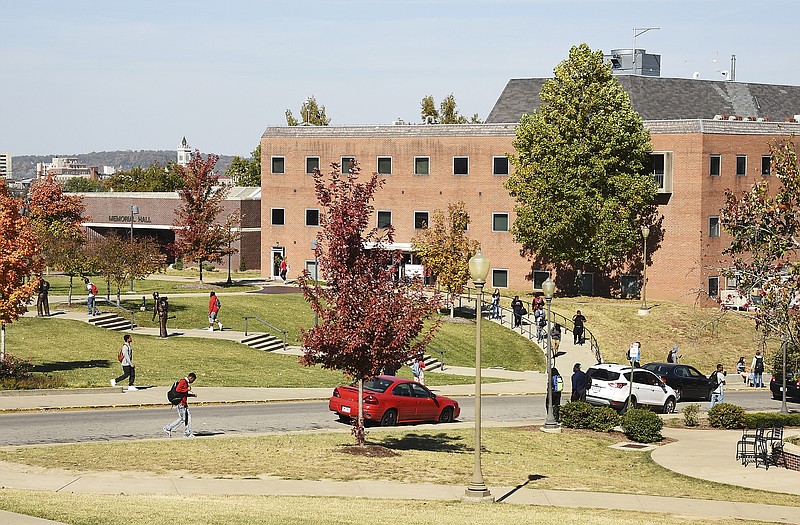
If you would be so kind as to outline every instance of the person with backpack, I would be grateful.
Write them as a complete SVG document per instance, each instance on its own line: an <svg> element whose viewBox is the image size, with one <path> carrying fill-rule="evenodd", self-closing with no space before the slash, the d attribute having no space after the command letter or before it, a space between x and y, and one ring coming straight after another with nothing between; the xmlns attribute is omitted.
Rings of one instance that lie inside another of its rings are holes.
<svg viewBox="0 0 800 525"><path fill-rule="evenodd" d="M676 343L669 352L667 358L667 363L679 364L679 359L682 358L682 355L678 355L678 346Z"/></svg>
<svg viewBox="0 0 800 525"><path fill-rule="evenodd" d="M753 375L753 386L757 388L766 388L763 382L764 362L764 356L761 355L761 351L757 350L755 355L751 363L751 371Z"/></svg>
<svg viewBox="0 0 800 525"><path fill-rule="evenodd" d="M188 405L188 397L196 397L196 394L192 393L191 389L191 385L196 379L196 373L190 372L187 376L173 384L173 389L168 393L168 397L175 406L178 413L178 418L173 422L162 429L166 433L167 437L171 437L173 430L184 423L184 437L191 438L195 437L191 430L191 417Z"/></svg>
<svg viewBox="0 0 800 525"><path fill-rule="evenodd" d="M87 294L87 299L88 315L95 316L100 312L96 307L95 299L98 293L98 290L94 283L90 282L88 278L84 278L84 282L86 286Z"/></svg>
<svg viewBox="0 0 800 525"><path fill-rule="evenodd" d="M221 303L213 290L210 295L208 314L209 327L207 331L214 331L213 323L217 323L221 332L223 330L223 326L220 320L218 320L218 313L221 307Z"/></svg>
<svg viewBox="0 0 800 525"><path fill-rule="evenodd" d="M563 391L563 379L556 367L552 367L551 371L552 373L552 389L553 411L553 416L556 421L560 421L560 411L561 395ZM547 396L545 396L546 405L546 409L549 409L549 401Z"/></svg>
<svg viewBox="0 0 800 525"><path fill-rule="evenodd" d="M110 383L113 388L116 384L128 378L129 384L127 391L135 391L138 389L134 386L135 380L135 366L132 360L132 336L129 334L125 334L123 338L124 343L118 353L118 359L123 369L123 374L115 379L111 379Z"/></svg>
<svg viewBox="0 0 800 525"><path fill-rule="evenodd" d="M724 398L724 389L726 374L724 371L722 364L716 364L716 370L709 377L712 389L709 410L717 404L723 402Z"/></svg>
<svg viewBox="0 0 800 525"><path fill-rule="evenodd" d="M415 358L411 368L414 382L417 382L424 385L424 370L425 366L424 361L424 357L421 355Z"/></svg>

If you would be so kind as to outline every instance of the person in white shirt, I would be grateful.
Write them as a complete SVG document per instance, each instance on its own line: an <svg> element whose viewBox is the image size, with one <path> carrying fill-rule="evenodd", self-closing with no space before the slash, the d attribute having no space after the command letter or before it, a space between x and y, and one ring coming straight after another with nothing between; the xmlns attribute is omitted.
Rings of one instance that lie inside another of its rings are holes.
<svg viewBox="0 0 800 525"><path fill-rule="evenodd" d="M716 364L716 371L712 373L711 380L712 378L712 384L716 383L716 387L712 391L709 409L713 408L717 404L723 402L724 398L725 373L722 364Z"/></svg>

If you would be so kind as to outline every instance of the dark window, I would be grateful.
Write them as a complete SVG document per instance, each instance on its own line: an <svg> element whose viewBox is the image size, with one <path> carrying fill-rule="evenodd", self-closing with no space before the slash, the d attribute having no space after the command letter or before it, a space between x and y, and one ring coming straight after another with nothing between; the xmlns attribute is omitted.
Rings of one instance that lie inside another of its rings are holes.
<svg viewBox="0 0 800 525"><path fill-rule="evenodd" d="M285 174L285 157L272 157L272 174Z"/></svg>
<svg viewBox="0 0 800 525"><path fill-rule="evenodd" d="M392 211L377 211L377 228L386 228L392 225Z"/></svg>
<svg viewBox="0 0 800 525"><path fill-rule="evenodd" d="M306 226L319 226L319 209L306 209Z"/></svg>
<svg viewBox="0 0 800 525"><path fill-rule="evenodd" d="M709 217L709 237L715 238L720 236L720 220L718 216Z"/></svg>
<svg viewBox="0 0 800 525"><path fill-rule="evenodd" d="M355 159L354 157L341 157L341 173L348 173L352 166L351 166Z"/></svg>
<svg viewBox="0 0 800 525"><path fill-rule="evenodd" d="M605 381L615 381L619 379L620 375L619 373L605 369L594 368L590 368L587 372L587 374L590 378Z"/></svg>
<svg viewBox="0 0 800 525"><path fill-rule="evenodd" d="M508 288L508 270L500 269L492 270L492 288Z"/></svg>
<svg viewBox="0 0 800 525"><path fill-rule="evenodd" d="M375 379L365 380L363 384L363 388L383 393L391 386L393 382L389 380L378 378L373 378Z"/></svg>
<svg viewBox="0 0 800 525"><path fill-rule="evenodd" d="M639 288L640 280L638 275L621 275L621 298L635 297L639 297Z"/></svg>
<svg viewBox="0 0 800 525"><path fill-rule="evenodd" d="M708 278L708 293L709 297L713 298L717 298L719 294L719 278L716 276Z"/></svg>
<svg viewBox="0 0 800 525"><path fill-rule="evenodd" d="M453 175L468 175L469 171L469 161L468 157L453 157Z"/></svg>
<svg viewBox="0 0 800 525"><path fill-rule="evenodd" d="M306 174L313 174L315 169L319 170L320 166L320 161L319 157L306 157Z"/></svg>
<svg viewBox="0 0 800 525"><path fill-rule="evenodd" d="M430 171L430 161L429 157L414 157L414 175L429 175Z"/></svg>
<svg viewBox="0 0 800 525"><path fill-rule="evenodd" d="M419 212L414 212L414 229L425 229L429 227L429 213L425 211Z"/></svg>
<svg viewBox="0 0 800 525"><path fill-rule="evenodd" d="M651 173L659 189L664 189L664 176L665 158L664 154L650 154L650 165Z"/></svg>
<svg viewBox="0 0 800 525"><path fill-rule="evenodd" d="M542 290L542 285L547 279L550 275L549 271L534 270L533 275L533 290Z"/></svg>
<svg viewBox="0 0 800 525"><path fill-rule="evenodd" d="M430 398L431 396L430 392L425 387L420 385L416 383L407 383L410 387L415 398Z"/></svg>
<svg viewBox="0 0 800 525"><path fill-rule="evenodd" d="M742 155L736 156L736 176L746 176L747 157Z"/></svg>
<svg viewBox="0 0 800 525"><path fill-rule="evenodd" d="M711 155L710 160L710 176L720 176L721 157L720 155Z"/></svg>
<svg viewBox="0 0 800 525"><path fill-rule="evenodd" d="M378 157L377 162L377 170L378 174L385 175L392 175L392 157Z"/></svg>
<svg viewBox="0 0 800 525"><path fill-rule="evenodd" d="M272 225L285 225L285 210L282 208L272 208L271 212L272 218Z"/></svg>
<svg viewBox="0 0 800 525"><path fill-rule="evenodd" d="M499 232L505 232L509 231L509 213L492 213L492 231Z"/></svg>
<svg viewBox="0 0 800 525"><path fill-rule="evenodd" d="M497 175L504 176L509 174L509 162L507 157L493 157L493 175Z"/></svg>
<svg viewBox="0 0 800 525"><path fill-rule="evenodd" d="M412 396L410 387L408 383L401 383L394 387L392 392L395 396L410 397Z"/></svg>
<svg viewBox="0 0 800 525"><path fill-rule="evenodd" d="M761 161L761 175L765 176L769 176L771 173L771 156L762 156Z"/></svg>

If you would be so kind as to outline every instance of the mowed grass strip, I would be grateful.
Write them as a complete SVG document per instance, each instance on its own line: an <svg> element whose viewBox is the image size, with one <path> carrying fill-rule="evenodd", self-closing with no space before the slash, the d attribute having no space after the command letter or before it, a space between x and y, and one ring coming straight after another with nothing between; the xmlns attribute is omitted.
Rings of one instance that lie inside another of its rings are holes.
<svg viewBox="0 0 800 525"><path fill-rule="evenodd" d="M239 277L251 279L259 276L249 272L240 275L232 274L233 285L226 285L227 271L221 274L217 272L209 273L204 272L204 281L200 282L198 277L194 280L171 280L166 276L134 281L134 292L130 294L130 283L126 283L120 290L122 299L133 297L138 297L140 302L143 295L147 297L148 303L152 303L152 294L155 290L162 294L179 293L192 293L216 291L247 291L256 290L261 287L245 282L236 282ZM69 292L69 277L61 275L43 276L51 285L49 295L66 296ZM110 294L111 299L115 301L117 290L115 285L111 284L110 289L106 280L101 276L89 276L90 280L96 285L100 296L105 297ZM77 276L72 279L72 292L74 301L86 298L86 290L82 277Z"/></svg>
<svg viewBox="0 0 800 525"><path fill-rule="evenodd" d="M0 451L1 460L49 468L115 472L121 469L159 474L244 478L274 475L283 479L330 480L383 480L445 484L465 483L472 477L474 445L473 429L444 429L424 430L392 429L387 431L375 429L368 434L366 443L384 446L398 453L400 457L378 458L341 453L343 448L352 446L352 437L345 433L313 433L273 435L253 437L183 440L178 439L128 443L96 443L8 449ZM617 451L608 447L623 437L589 432L544 433L533 427L501 428L495 427L482 429L482 456L483 474L489 484L517 486L533 477L527 488L626 493L773 504L800 506L800 496L770 493L690 478L665 469L651 460L649 452Z"/></svg>
<svg viewBox="0 0 800 525"><path fill-rule="evenodd" d="M202 495L183 494L179 495L137 495L88 494L0 489L0 509L78 525L145 525L175 523L178 515L192 523L215 525L283 525L289 523L301 525L342 525L375 521L374 515L412 517L414 525L462 525L466 523L481 525L527 525L534 523L541 525L638 525L644 522L654 525L694 524L729 525L745 523L755 525L767 522L691 517L692 516L606 510L498 504L484 505L456 502L393 500L320 497ZM391 517L381 521L392 523Z"/></svg>

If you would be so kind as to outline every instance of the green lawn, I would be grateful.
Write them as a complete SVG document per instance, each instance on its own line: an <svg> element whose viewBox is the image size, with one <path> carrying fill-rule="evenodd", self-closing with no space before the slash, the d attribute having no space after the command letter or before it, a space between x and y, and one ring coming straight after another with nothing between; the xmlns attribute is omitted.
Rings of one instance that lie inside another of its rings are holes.
<svg viewBox="0 0 800 525"><path fill-rule="evenodd" d="M152 303L152 294L155 290L163 294L205 292L225 290L230 291L245 291L254 290L258 288L245 282L241 283L235 282L239 275L233 274L234 283L230 286L226 286L227 272L204 272L204 279L202 283L197 279L193 281L156 279L134 280L134 294L129 293L129 282L120 289L122 298L136 296L141 303L141 296L147 296L148 302ZM44 276L51 286L49 291L50 295L67 295L69 291L69 277L60 275ZM93 276L89 279L97 286L100 296L110 296L113 301L116 297L116 287L112 284L110 288L105 280L100 276ZM85 300L86 292L81 277L73 277L73 300ZM240 277L253 278L248 272Z"/></svg>

